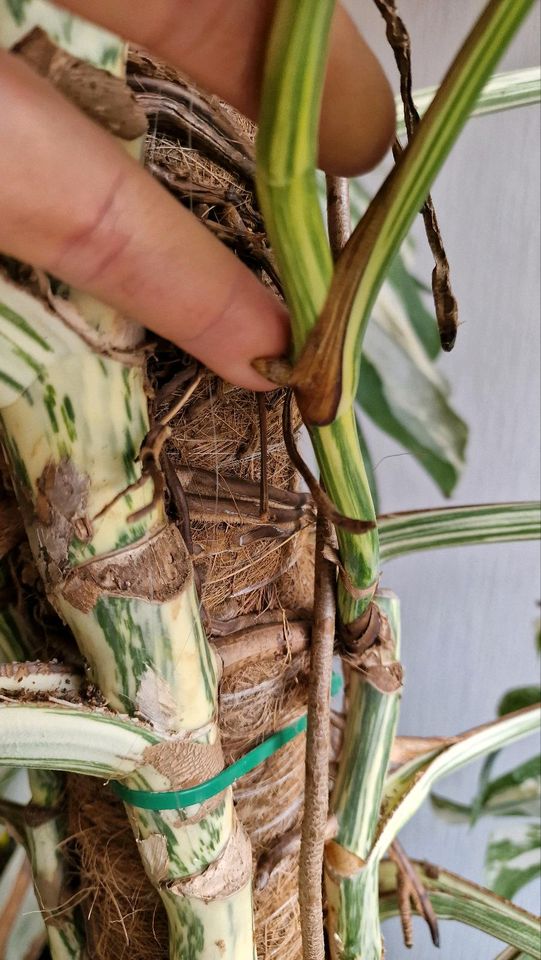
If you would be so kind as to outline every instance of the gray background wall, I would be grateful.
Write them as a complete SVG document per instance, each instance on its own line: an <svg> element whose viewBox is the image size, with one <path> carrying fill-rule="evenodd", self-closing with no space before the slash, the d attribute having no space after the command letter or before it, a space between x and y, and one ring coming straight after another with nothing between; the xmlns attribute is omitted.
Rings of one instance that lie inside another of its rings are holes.
<svg viewBox="0 0 541 960"><path fill-rule="evenodd" d="M470 121L437 182L434 194L452 268L463 323L454 352L440 362L453 386L454 405L471 427L466 470L452 501L458 503L538 497L540 485L539 456L539 113L535 107ZM537 543L440 551L395 561L385 569L385 583L400 595L403 608L403 659L407 673L400 730L410 734L451 734L493 717L498 699L510 686L531 683L540 671L533 640L539 595L539 551ZM401 0L400 9L413 37L415 86L438 83L462 39L484 5L482 0ZM424 808L401 835L409 854L429 859L483 883L483 856L491 824L483 822L473 830L444 824ZM394 457L400 448L375 430L368 429L384 511L442 504L444 499L410 457ZM488 960L498 954L498 943L457 924L443 923L443 947L435 954L424 929L418 923L413 953L404 949L397 924L392 920L385 929L388 958L459 960ZM498 69L511 69L539 64L539 11L535 7ZM348 6L383 61L396 90L398 84L379 15L369 0L349 0ZM478 767L443 781L441 791L465 801L473 794ZM500 770L532 752L537 745L531 741L509 749ZM534 883L516 898L525 906L539 912L539 891ZM430 277L430 262L419 234L417 261L419 275Z"/></svg>

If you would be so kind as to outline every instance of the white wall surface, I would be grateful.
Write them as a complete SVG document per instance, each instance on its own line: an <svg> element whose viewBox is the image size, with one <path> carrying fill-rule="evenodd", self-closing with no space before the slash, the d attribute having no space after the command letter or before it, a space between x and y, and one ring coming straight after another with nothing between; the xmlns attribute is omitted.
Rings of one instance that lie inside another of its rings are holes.
<svg viewBox="0 0 541 960"><path fill-rule="evenodd" d="M539 252L539 114L536 106L470 121L438 180L434 194L463 320L454 352L439 362L452 384L454 405L471 427L466 469L451 502L460 503L537 498L540 490L539 437ZM540 670L532 639L540 594L538 544L517 544L439 551L396 560L385 568L385 584L401 596L403 613L403 661L407 672L400 731L411 734L451 734L492 718L500 695L509 687L535 682ZM402 0L399 7L413 37L415 86L438 83L462 39L484 5L482 0ZM444 824L425 808L402 833L403 842L411 856L426 858L482 883L484 850L492 824L484 821L473 830ZM367 431L377 469L383 511L439 505L445 500L410 456L394 457L400 448L373 428ZM414 951L404 949L397 922L385 928L388 960L413 957L417 960L488 960L498 953L499 943L457 924L444 923L442 949L434 952L425 930L417 923ZM398 86L379 15L370 0L349 0L348 6L386 66L395 90ZM539 8L533 10L498 70L539 64ZM478 766L444 781L439 790L465 802L472 797ZM499 771L533 753L537 744L531 741L508 750ZM534 883L516 898L523 905L540 913L539 890ZM432 268L419 230L418 273L428 280Z"/></svg>

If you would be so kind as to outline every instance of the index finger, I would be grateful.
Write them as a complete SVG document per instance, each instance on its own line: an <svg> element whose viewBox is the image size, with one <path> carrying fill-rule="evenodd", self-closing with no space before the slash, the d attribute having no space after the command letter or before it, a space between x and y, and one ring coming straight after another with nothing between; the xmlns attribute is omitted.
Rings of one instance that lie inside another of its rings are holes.
<svg viewBox="0 0 541 960"><path fill-rule="evenodd" d="M219 95L253 120L257 119L265 52L276 0L187 0L84 0L60 0L60 5L143 46L180 68L206 89ZM352 176L365 171L377 163L390 145L394 131L394 103L390 88L381 67L344 9L338 5L334 17L321 119L320 140L320 163L330 173Z"/></svg>

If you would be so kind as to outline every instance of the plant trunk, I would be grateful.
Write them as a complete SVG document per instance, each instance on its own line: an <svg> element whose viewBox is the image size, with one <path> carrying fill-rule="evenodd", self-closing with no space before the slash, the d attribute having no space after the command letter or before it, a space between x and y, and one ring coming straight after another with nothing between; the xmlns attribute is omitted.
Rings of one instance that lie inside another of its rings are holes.
<svg viewBox="0 0 541 960"><path fill-rule="evenodd" d="M6 261L2 285L2 334L12 354L28 366L21 390L7 384L2 411L3 442L34 557L50 602L75 636L93 685L86 692L113 710L140 717L161 741L127 786L180 790L209 777L306 711L309 625L312 593L312 511L289 462L281 440L282 392L265 399L266 457L261 458L261 411L254 396L206 374L173 421L164 451L151 445L152 429L195 376L190 360L168 344L160 343L147 372L138 332L80 295L41 297L33 276ZM85 951L69 954L94 958L167 956L203 958L251 958L251 857L228 790L185 815L127 809L138 846L133 842L123 806L101 782L70 775L67 787L69 826L87 935ZM271 285L276 278L252 191L252 131L246 122L198 94L172 72L138 53L131 62L140 102L153 124L146 155L152 170L199 213ZM301 827L305 737L300 736L239 781L234 789L237 815L250 836L255 867L262 855L268 862L279 839ZM297 851L280 858L256 893L256 932L259 958L298 958L301 950L297 890ZM47 609L63 648L51 651L63 658L70 641ZM175 109L164 98L162 88L173 80ZM222 747L217 743L216 700L220 674L219 719ZM261 471L268 484L268 502L261 502ZM199 621L200 608L212 641L209 647ZM26 548L19 546L9 553L13 562ZM167 481L165 498L160 494L164 468ZM49 937L55 960L63 955ZM195 124L185 105L195 106Z"/></svg>

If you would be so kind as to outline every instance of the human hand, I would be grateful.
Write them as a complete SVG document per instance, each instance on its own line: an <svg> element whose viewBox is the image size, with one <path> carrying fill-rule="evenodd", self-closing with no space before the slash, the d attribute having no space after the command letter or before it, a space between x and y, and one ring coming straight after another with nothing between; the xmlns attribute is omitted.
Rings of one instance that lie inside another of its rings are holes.
<svg viewBox="0 0 541 960"><path fill-rule="evenodd" d="M266 389L272 386L250 366L254 357L283 355L288 343L287 311L232 254L127 155L121 146L15 56L0 51L0 98L2 105L0 132L0 250L44 270L108 304L185 349L227 380L250 389ZM62 6L144 46L189 74L203 87L225 99L256 121L265 49L275 0L155 0L151 3L115 0L63 0ZM321 122L320 163L329 173L355 175L373 166L388 148L394 129L394 102L382 70L343 9L339 6L334 19Z"/></svg>

